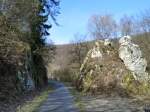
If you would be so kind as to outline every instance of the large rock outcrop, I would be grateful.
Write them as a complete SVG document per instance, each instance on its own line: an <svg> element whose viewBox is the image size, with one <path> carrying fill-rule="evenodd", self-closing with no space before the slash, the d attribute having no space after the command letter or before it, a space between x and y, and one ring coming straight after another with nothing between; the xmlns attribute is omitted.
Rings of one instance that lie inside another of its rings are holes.
<svg viewBox="0 0 150 112"><path fill-rule="evenodd" d="M119 41L120 46L119 51L119 56L123 61L125 65L129 70L133 72L134 78L138 80L143 80L144 78L144 80L148 79L148 73L146 73L147 62L145 58L142 55L142 53L139 46L133 43L132 44L131 37L129 36L126 36L122 37Z"/></svg>
<svg viewBox="0 0 150 112"><path fill-rule="evenodd" d="M142 53L139 46L135 44L133 44L130 37L128 36L124 36L126 37L122 37L119 41L111 42L111 41L107 39L104 41L100 40L96 41L94 46L93 49L89 50L80 69L79 78L78 76L77 84L77 88L82 91L85 92L99 93L100 92L111 93L115 93L114 92L120 95L134 94L138 94L150 95L150 91L149 76L147 72L146 71L147 63L145 59L144 57L143 59ZM120 45L117 47L114 45L115 44Z"/></svg>
<svg viewBox="0 0 150 112"><path fill-rule="evenodd" d="M122 74L124 74L128 72L129 71L125 69L124 65L121 61L118 56L118 50L113 47L111 41L107 39L108 40L102 41L103 40L96 41L94 46L93 49L89 50L80 69L80 74L78 80L77 88L86 92L88 91L96 93L96 91L105 92L109 92L114 90L118 87L119 87L122 81L121 80L123 76Z"/></svg>

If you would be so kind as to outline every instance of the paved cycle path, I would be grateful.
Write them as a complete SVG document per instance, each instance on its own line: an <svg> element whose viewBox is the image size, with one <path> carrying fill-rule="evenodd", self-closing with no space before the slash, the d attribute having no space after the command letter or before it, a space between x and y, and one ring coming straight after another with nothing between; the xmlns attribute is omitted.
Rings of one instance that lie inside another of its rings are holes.
<svg viewBox="0 0 150 112"><path fill-rule="evenodd" d="M73 97L70 93L68 89L68 87L67 87L63 84L59 82L55 81L49 81L49 84L52 85L55 89L54 91L49 94L48 98L41 106L39 110L39 112L78 112L78 111L73 102L74 102L74 98Z"/></svg>

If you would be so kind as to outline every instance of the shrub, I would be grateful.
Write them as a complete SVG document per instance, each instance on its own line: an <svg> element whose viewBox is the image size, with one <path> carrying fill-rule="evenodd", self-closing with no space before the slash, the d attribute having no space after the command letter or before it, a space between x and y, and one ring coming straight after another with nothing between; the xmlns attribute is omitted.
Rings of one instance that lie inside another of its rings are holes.
<svg viewBox="0 0 150 112"><path fill-rule="evenodd" d="M130 74L125 75L123 79L123 85L125 89L126 89L128 93L136 95L150 95L150 86L149 82L143 81L141 81L135 80L132 74L133 73L128 73Z"/></svg>
<svg viewBox="0 0 150 112"><path fill-rule="evenodd" d="M66 68L62 69L56 70L52 73L54 74L54 78L57 80L60 80L66 82L71 82L72 81L71 72L68 68Z"/></svg>

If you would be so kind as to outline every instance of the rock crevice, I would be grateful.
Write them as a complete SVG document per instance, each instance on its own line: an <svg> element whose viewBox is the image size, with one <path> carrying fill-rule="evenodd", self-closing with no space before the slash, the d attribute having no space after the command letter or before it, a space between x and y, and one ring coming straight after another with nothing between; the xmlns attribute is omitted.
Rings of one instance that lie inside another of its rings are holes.
<svg viewBox="0 0 150 112"><path fill-rule="evenodd" d="M123 61L126 67L132 72L133 72L134 76L135 79L140 80L147 79L148 73L146 72L147 62L145 58L143 56L139 46L135 44L131 41L131 37L129 36L126 36L122 37L119 41L120 46L119 51L119 56Z"/></svg>

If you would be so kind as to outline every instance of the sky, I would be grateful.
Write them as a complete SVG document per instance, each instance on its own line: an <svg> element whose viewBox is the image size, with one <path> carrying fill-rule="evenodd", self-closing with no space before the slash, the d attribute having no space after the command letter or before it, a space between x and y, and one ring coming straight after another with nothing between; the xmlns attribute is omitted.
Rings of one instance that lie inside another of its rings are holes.
<svg viewBox="0 0 150 112"><path fill-rule="evenodd" d="M91 16L95 14L112 14L117 21L124 15L133 15L137 14L146 9L150 9L150 0L60 0L60 10L61 14L57 16L57 21L60 25L59 26L55 25L54 24L51 30L50 28L50 34L51 32L50 38L47 39L47 42L49 42L49 39L53 39L51 40L56 44L66 44L73 40L75 34L78 33L84 35L88 33L87 27L88 21Z"/></svg>

